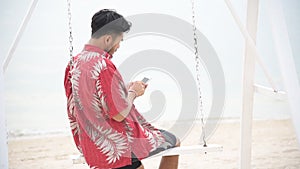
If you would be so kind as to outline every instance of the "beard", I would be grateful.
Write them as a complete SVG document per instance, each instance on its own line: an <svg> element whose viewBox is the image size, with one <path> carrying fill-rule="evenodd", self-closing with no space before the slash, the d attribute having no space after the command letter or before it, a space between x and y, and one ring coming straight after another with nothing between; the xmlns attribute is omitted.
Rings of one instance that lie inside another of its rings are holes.
<svg viewBox="0 0 300 169"><path fill-rule="evenodd" d="M113 55L117 50L115 46L114 46L107 52L111 55Z"/></svg>

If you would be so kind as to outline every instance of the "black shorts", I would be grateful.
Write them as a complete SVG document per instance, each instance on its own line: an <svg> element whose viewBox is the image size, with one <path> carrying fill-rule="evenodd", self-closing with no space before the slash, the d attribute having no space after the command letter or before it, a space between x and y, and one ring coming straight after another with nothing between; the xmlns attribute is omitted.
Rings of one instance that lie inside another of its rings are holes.
<svg viewBox="0 0 300 169"><path fill-rule="evenodd" d="M176 146L177 140L176 136L173 134L169 132L164 130L160 130L160 131L162 135L165 139L165 142L156 149L154 151L150 152L148 157L152 156L170 148L172 148ZM133 164L122 167L116 169L135 169L141 166L142 164L140 160L132 153L132 163Z"/></svg>

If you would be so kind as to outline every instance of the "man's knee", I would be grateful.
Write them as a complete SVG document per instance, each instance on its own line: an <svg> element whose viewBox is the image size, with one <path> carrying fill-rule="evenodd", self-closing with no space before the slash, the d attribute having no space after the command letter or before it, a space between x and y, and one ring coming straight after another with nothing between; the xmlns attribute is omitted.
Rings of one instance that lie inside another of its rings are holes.
<svg viewBox="0 0 300 169"><path fill-rule="evenodd" d="M181 142L179 138L176 137L176 143L175 147L180 147Z"/></svg>
<svg viewBox="0 0 300 169"><path fill-rule="evenodd" d="M137 168L138 169L144 169L143 163L142 165Z"/></svg>

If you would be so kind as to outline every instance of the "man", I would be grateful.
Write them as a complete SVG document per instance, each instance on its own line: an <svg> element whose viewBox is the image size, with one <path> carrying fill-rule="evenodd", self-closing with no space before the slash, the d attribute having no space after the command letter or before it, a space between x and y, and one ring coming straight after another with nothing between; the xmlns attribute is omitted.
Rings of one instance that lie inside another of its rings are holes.
<svg viewBox="0 0 300 169"><path fill-rule="evenodd" d="M125 169L142 169L144 168L140 160L172 147L179 146L179 140L172 134L166 131L157 129L147 122L135 107L133 103L136 98L144 94L147 85L141 81L132 82L126 87L120 74L110 59L120 46L120 42L123 38L123 33L130 31L131 24L123 18L124 17L112 10L102 9L93 16L91 25L92 29L92 36L88 43L84 48L82 52L75 56L66 68L64 85L68 101L67 106L68 114L75 143L78 149L84 156L86 161L90 168L101 169L110 169L114 168ZM160 169L174 169L178 167L178 156L167 156L162 158L160 165Z"/></svg>

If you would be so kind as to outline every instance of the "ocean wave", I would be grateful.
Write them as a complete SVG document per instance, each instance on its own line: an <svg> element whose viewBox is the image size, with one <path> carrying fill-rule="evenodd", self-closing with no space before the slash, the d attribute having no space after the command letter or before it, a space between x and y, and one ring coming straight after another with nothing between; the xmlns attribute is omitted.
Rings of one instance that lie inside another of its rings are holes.
<svg viewBox="0 0 300 169"><path fill-rule="evenodd" d="M8 137L9 141L11 139L25 138L30 137L30 138L35 137L43 137L47 136L62 135L71 135L71 131L66 129L48 130L34 130L25 129L21 130L14 130L8 131Z"/></svg>

